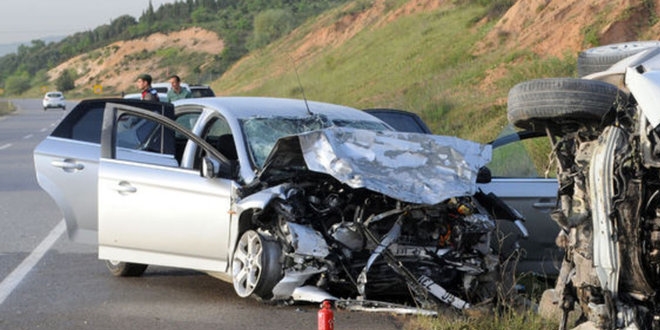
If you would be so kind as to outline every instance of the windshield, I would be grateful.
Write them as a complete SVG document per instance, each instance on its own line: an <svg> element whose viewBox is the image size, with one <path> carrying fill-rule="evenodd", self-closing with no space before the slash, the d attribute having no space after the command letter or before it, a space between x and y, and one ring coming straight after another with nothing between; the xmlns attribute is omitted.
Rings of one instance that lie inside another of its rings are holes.
<svg viewBox="0 0 660 330"><path fill-rule="evenodd" d="M344 119L331 121L323 116L315 115L303 118L297 117L255 117L240 121L245 139L247 143L248 152L256 167L260 169L273 148L278 139L283 137L321 129L334 126L373 130L391 130L382 123L375 121L362 121L348 120Z"/></svg>

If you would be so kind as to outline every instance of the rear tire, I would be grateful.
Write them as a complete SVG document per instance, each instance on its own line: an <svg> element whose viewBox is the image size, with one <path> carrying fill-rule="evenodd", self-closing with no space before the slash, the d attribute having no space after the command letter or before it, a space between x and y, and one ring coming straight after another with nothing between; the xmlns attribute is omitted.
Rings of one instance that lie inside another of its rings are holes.
<svg viewBox="0 0 660 330"><path fill-rule="evenodd" d="M112 260L106 260L105 262L106 266L111 273L115 276L122 277L138 277L142 275L147 269L148 265L142 264L131 263L123 262Z"/></svg>
<svg viewBox="0 0 660 330"><path fill-rule="evenodd" d="M620 102L624 102L626 95L615 86L604 82L592 80L568 78L549 78L526 81L515 85L510 91L508 97L508 121L519 128L535 131L544 131L547 126L582 125L599 124L607 113Z"/></svg>

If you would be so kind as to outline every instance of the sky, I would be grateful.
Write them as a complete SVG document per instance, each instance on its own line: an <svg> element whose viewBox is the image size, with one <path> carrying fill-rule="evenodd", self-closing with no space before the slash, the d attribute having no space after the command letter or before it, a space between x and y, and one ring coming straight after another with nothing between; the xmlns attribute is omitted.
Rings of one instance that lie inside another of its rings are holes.
<svg viewBox="0 0 660 330"><path fill-rule="evenodd" d="M150 0L3 0L0 10L0 44L7 44L25 42L48 37L64 37L79 32L91 30L103 24L109 24L111 20L123 15L130 15L137 19L148 7ZM174 3L176 0L151 0L155 10L163 3Z"/></svg>

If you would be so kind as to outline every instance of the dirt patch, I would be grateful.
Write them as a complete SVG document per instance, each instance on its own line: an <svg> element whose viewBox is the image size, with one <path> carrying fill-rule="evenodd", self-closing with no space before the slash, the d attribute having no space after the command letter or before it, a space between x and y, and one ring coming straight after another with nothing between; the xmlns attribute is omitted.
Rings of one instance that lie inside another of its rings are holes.
<svg viewBox="0 0 660 330"><path fill-rule="evenodd" d="M475 55L483 54L496 48L519 49L527 49L543 56L553 56L562 57L565 50L579 50L589 46L585 41L585 34L590 33L599 37L601 44L634 40L636 33L636 24L629 24L640 18L630 15L632 9L644 7L642 0L616 1L604 1L596 0L584 1L562 0L527 0L516 2L498 22L489 34L475 48ZM588 29L597 29L591 33ZM605 22L616 22L610 24Z"/></svg>
<svg viewBox="0 0 660 330"><path fill-rule="evenodd" d="M154 81L165 81L170 74L180 74L184 79L190 73L185 65L163 68L158 66L159 58L144 56L140 54L151 54L160 50L171 49L177 49L183 52L190 52L214 54L220 53L224 48L224 43L214 32L195 27L167 34L157 33L141 39L116 42L96 51L75 57L59 65L48 72L49 77L53 80L60 76L63 70L73 69L78 75L75 85L79 89L91 89L97 84L101 84L104 90L116 93L125 92L134 92L134 82L138 74L144 72L150 73L154 77Z"/></svg>

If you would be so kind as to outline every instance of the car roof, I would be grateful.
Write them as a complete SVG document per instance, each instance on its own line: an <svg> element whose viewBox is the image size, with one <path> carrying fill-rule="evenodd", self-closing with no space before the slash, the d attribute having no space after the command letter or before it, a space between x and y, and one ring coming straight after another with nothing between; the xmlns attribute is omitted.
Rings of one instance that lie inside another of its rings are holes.
<svg viewBox="0 0 660 330"><path fill-rule="evenodd" d="M215 110L231 116L237 119L245 119L260 116L306 117L311 113L325 115L331 120L345 119L367 121L382 122L381 120L360 110L346 106L314 101L308 101L297 99L266 97L212 97L208 98L185 99L174 101L175 107L198 106Z"/></svg>

